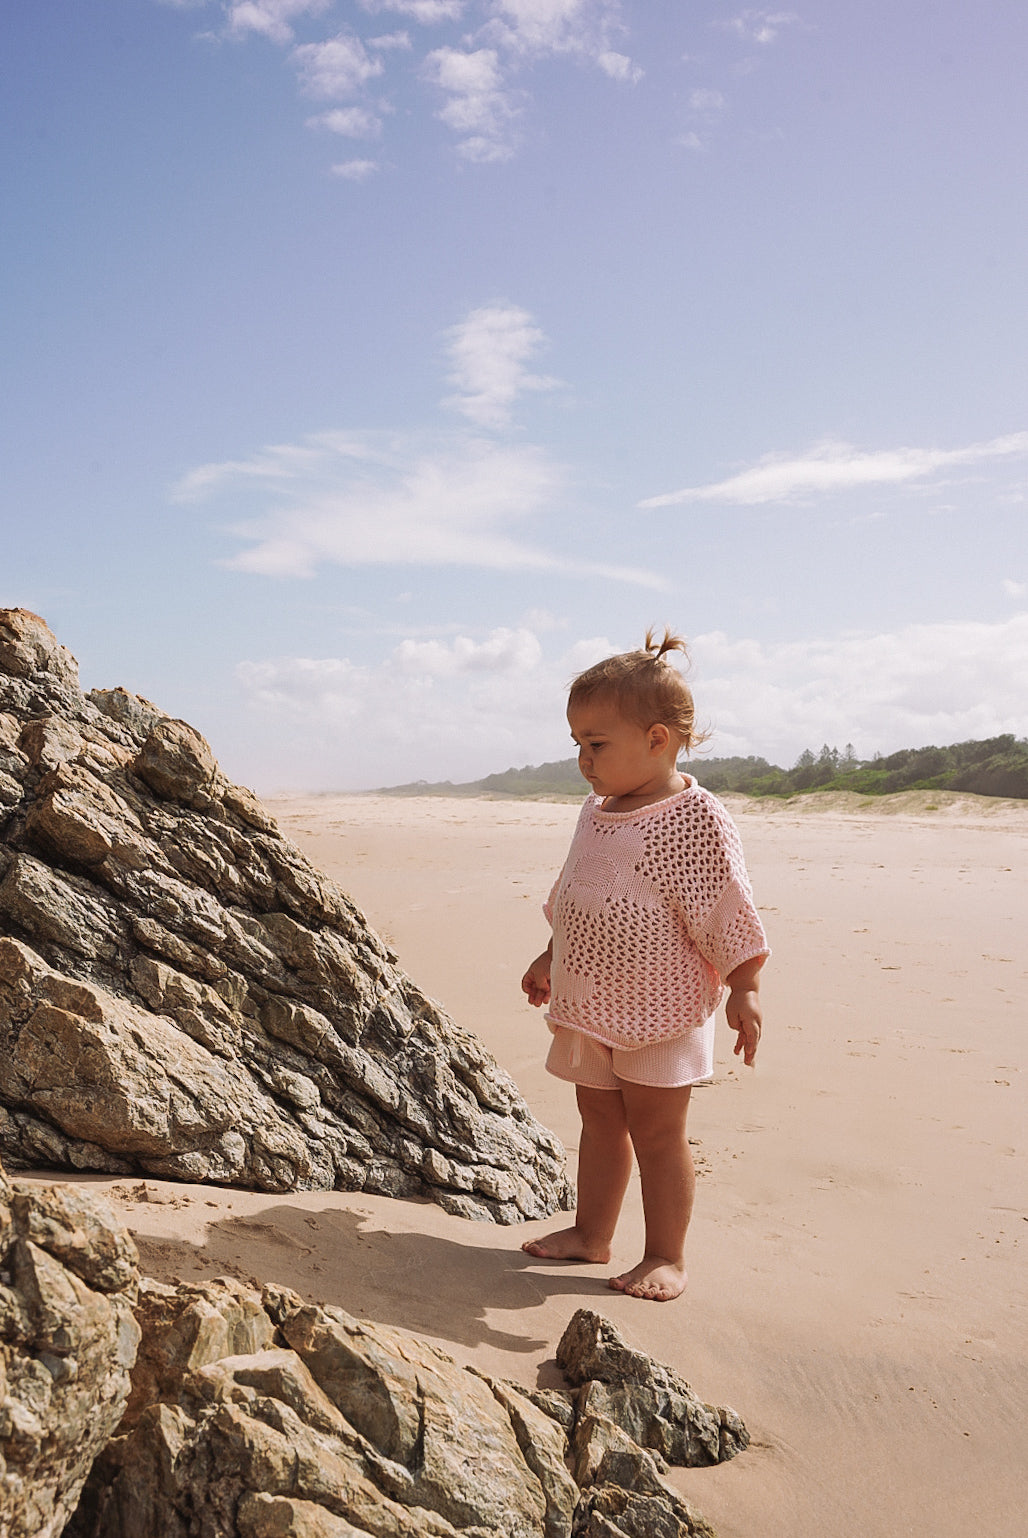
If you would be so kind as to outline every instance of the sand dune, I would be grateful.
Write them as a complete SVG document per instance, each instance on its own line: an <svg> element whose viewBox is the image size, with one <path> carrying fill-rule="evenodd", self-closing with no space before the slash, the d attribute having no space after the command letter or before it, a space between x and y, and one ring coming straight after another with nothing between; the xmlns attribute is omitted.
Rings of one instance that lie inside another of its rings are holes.
<svg viewBox="0 0 1028 1538"><path fill-rule="evenodd" d="M119 1201L153 1275L188 1278L226 1273L282 1281L309 1295L426 1334L463 1361L525 1381L558 1382L551 1351L576 1306L600 1307L635 1343L681 1370L702 1396L735 1405L755 1436L749 1452L725 1466L673 1475L725 1538L896 1538L897 1534L1023 1538L1025 1497L1024 1426L1028 1416L1028 1193L1026 979L1028 975L1028 807L938 796L887 806L734 803L775 955L765 982L767 1032L755 1072L737 1068L723 1028L715 1084L695 1093L692 1128L702 1171L686 1296L669 1306L644 1303L607 1291L605 1267L531 1263L516 1247L525 1234L462 1222L427 1204L323 1193L279 1197L159 1183L89 1179ZM519 975L546 935L539 905L563 857L577 810L573 805L323 796L275 803L283 828L358 901L419 983L483 1038L541 1116L573 1150L578 1130L571 1091L544 1074L545 1024L520 998ZM618 1262L638 1259L642 1223L634 1187L616 1244Z"/></svg>

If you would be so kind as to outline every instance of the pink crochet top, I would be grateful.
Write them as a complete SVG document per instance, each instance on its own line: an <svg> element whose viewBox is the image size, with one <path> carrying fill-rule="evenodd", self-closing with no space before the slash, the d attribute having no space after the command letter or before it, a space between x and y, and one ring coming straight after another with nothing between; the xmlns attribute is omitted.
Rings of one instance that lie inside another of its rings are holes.
<svg viewBox="0 0 1028 1538"><path fill-rule="evenodd" d="M603 812L600 797L590 793L583 807L565 865L544 908L554 934L549 1023L574 1028L614 1046L634 1048L669 1039L705 1022L717 1007L723 992L722 980L744 961L769 953L762 924L755 908L737 828L717 798L694 782L668 799L632 812Z"/></svg>

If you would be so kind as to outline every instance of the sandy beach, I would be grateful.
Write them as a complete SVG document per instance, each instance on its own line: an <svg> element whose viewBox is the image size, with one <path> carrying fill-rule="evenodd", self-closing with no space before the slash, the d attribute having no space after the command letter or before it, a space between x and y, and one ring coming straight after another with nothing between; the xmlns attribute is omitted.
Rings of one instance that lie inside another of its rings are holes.
<svg viewBox="0 0 1028 1538"><path fill-rule="evenodd" d="M878 805L732 802L774 954L765 982L766 1034L755 1070L738 1067L722 1023L715 1083L694 1093L691 1123L701 1180L689 1245L690 1285L683 1299L661 1306L623 1297L604 1285L609 1268L530 1261L517 1246L546 1223L515 1230L459 1221L429 1204L322 1192L277 1197L201 1186L87 1178L112 1198L137 1237L145 1270L164 1279L230 1274L285 1283L306 1295L428 1336L461 1361L529 1383L559 1383L552 1350L576 1306L601 1310L636 1344L682 1372L705 1399L734 1406L751 1428L753 1446L731 1464L671 1476L725 1538L1023 1537L1028 1486L1023 1433L1028 1414L1028 1189L1026 979L1028 975L1028 806L955 797L913 798ZM281 827L356 900L420 985L482 1039L574 1156L578 1129L572 1090L545 1075L546 1024L520 996L520 973L546 940L540 904L563 857L578 808L569 804L325 796L273 802ZM619 1267L641 1254L641 1212L634 1182L615 1246Z"/></svg>

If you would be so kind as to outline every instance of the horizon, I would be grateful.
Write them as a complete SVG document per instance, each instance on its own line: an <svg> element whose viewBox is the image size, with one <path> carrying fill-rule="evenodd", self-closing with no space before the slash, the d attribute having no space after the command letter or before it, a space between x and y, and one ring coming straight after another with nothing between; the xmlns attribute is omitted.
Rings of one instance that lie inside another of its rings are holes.
<svg viewBox="0 0 1028 1538"><path fill-rule="evenodd" d="M5 16L2 191L9 227L3 262L5 476L0 604L38 611L79 660L84 688L126 686L203 731L230 777L261 790L352 788L496 773L502 759L559 760L569 677L666 622L689 637L698 718L713 730L712 753L788 763L817 742L852 742L858 756L1028 731L1028 322L1023 301L1028 212L1017 197L1027 128L1028 11L1008 0L975 14L956 0L869 0L865 7L646 6L637 0L57 0Z"/></svg>

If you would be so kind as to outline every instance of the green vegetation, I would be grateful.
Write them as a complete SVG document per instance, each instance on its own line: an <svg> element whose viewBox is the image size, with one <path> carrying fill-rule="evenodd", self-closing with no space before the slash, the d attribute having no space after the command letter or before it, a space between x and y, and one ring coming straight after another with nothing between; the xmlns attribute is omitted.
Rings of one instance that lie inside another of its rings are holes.
<svg viewBox="0 0 1028 1538"><path fill-rule="evenodd" d="M791 769L785 770L756 756L689 761L687 768L701 784L716 793L732 792L756 796L788 796L819 791L849 791L864 795L885 795L907 790L951 790L990 796L1028 799L1028 741L1009 734L986 740L906 750L860 762L849 744L842 752L825 744L817 755L805 749ZM396 795L480 796L489 794L524 799L578 799L586 792L574 758L535 766L512 769L464 784L419 782L387 789L381 793Z"/></svg>
<svg viewBox="0 0 1028 1538"><path fill-rule="evenodd" d="M986 740L902 750L866 761L857 760L850 745L843 752L825 745L817 756L807 749L792 768L786 771L759 758L714 759L690 764L690 770L702 784L716 792L732 791L757 796L789 796L817 791L849 791L864 795L883 795L909 790L943 790L968 792L981 795L1028 799L1028 741L1009 734Z"/></svg>

